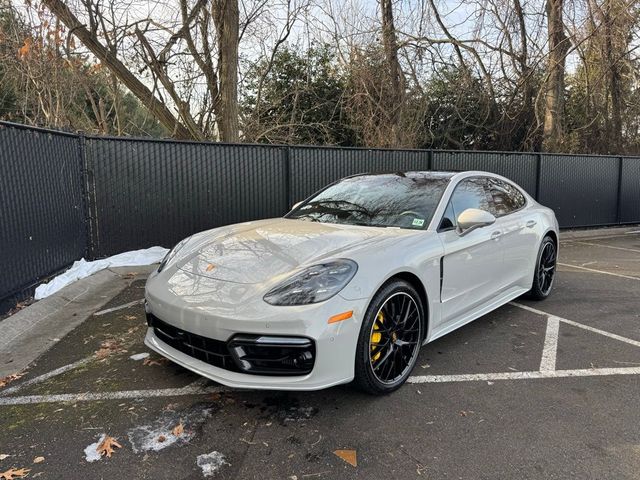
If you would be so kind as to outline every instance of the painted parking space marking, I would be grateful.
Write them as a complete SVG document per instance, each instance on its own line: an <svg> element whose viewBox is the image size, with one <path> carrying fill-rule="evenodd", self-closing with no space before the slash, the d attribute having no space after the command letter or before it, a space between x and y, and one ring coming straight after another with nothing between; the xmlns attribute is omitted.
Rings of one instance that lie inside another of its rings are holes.
<svg viewBox="0 0 640 480"><path fill-rule="evenodd" d="M131 399L137 399L184 396L215 393L225 391L231 391L228 388L216 385L205 387L198 386L194 387L189 386L180 388L154 389L132 390L105 392L92 392L63 394L31 395L10 397L0 397L0 406L11 405L19 405L49 403L64 402L78 402Z"/></svg>
<svg viewBox="0 0 640 480"><path fill-rule="evenodd" d="M557 264L562 266L567 267L578 269L595 273L604 274L617 277L622 278L640 281L640 277L637 277L620 274L601 270L589 268L587 267L564 263L558 262Z"/></svg>
<svg viewBox="0 0 640 480"><path fill-rule="evenodd" d="M45 381L79 367L96 358L92 355L67 365L63 366L44 374L29 380L24 381L18 385L0 391L0 397L16 392L25 387L34 385Z"/></svg>
<svg viewBox="0 0 640 480"><path fill-rule="evenodd" d="M556 366L556 361L558 340L560 320L558 317L553 316L548 318L544 344L540 366L540 371L548 372L549 371L554 371Z"/></svg>
<svg viewBox="0 0 640 480"><path fill-rule="evenodd" d="M612 333L564 318L555 316L551 314L517 302L511 302L509 304L539 315L556 318L561 322L598 334L626 343L639 347L640 347L640 341L635 340Z"/></svg>
<svg viewBox="0 0 640 480"><path fill-rule="evenodd" d="M612 249L629 252L636 253L640 253L640 250L631 248L614 246L612 245L607 245L590 242L582 241L576 241L573 243L576 243L584 245L593 246Z"/></svg>
<svg viewBox="0 0 640 480"><path fill-rule="evenodd" d="M461 382L481 382L507 380L526 380L631 375L640 375L640 366L609 368L596 368L565 370L555 370L560 324L564 323L613 339L635 346L640 347L639 341L573 321L517 302L510 302L511 305L546 319L547 323L544 344L541 354L540 367L537 371L519 371L467 374L447 374L410 376L406 382L413 384ZM39 383L76 368L90 361L94 357L88 357L64 366L0 392L0 406L64 402L77 402L185 396L216 393L224 391L229 392L237 390L216 384L212 385L208 379L201 377L185 387L177 388L130 390L107 392L93 392L62 394L7 396L29 385Z"/></svg>
<svg viewBox="0 0 640 480"><path fill-rule="evenodd" d="M470 374L412 376L408 378L408 383L433 383L514 380L549 379L555 378L588 377L623 375L640 375L640 367L600 368L565 370L555 370L556 364L559 327L561 322L613 339L639 347L640 342L564 318L553 315L517 302L510 302L510 305L514 306L546 318L547 326L539 371L505 372Z"/></svg>
<svg viewBox="0 0 640 480"><path fill-rule="evenodd" d="M410 383L435 383L458 382L485 381L508 380L549 379L558 378L581 377L621 375L640 375L640 367L622 367L620 368L610 368L540 371L506 372L471 374L443 375L411 376L407 381Z"/></svg>
<svg viewBox="0 0 640 480"><path fill-rule="evenodd" d="M129 308L136 305L144 303L144 299L139 299L134 301L126 303L125 304L110 308L99 311L93 314L93 316L100 316L109 313Z"/></svg>

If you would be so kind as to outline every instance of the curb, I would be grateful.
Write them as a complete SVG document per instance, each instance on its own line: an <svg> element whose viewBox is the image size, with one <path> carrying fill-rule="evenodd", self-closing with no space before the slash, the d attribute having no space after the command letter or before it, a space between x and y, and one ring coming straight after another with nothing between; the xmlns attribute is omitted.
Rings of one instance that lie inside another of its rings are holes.
<svg viewBox="0 0 640 480"><path fill-rule="evenodd" d="M584 239L593 238L603 238L633 234L640 234L640 225L631 225L622 227L618 226L589 229L579 230L560 230L560 240Z"/></svg>
<svg viewBox="0 0 640 480"><path fill-rule="evenodd" d="M2 321L0 332L0 378L10 374L20 372L64 337L87 319L133 282L145 278L156 266L135 267L138 274L134 276L127 275L133 267L124 267L102 270L88 277L72 283L54 294L27 307Z"/></svg>

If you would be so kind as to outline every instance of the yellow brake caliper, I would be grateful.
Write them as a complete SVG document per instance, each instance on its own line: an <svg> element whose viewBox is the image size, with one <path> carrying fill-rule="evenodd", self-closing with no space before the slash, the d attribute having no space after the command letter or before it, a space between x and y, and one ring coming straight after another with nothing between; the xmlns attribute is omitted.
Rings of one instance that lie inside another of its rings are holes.
<svg viewBox="0 0 640 480"><path fill-rule="evenodd" d="M376 348L376 344L380 342L382 338L382 334L383 333L379 332L380 328L379 324L382 324L384 320L384 316L382 312L379 312L376 318L376 322L374 323L373 330L371 336L370 342L372 352ZM381 352L379 350L376 354L371 357L371 361L374 362L381 356Z"/></svg>

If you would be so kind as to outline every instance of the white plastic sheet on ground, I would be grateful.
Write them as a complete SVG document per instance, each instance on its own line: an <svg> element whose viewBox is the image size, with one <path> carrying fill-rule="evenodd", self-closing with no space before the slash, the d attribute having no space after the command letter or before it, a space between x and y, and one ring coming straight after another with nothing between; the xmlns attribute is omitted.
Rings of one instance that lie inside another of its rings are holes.
<svg viewBox="0 0 640 480"><path fill-rule="evenodd" d="M107 258L94 261L86 261L84 258L75 262L70 269L54 278L50 282L41 285L36 288L34 298L38 300L48 297L71 283L83 278L85 278L101 270L113 267L129 267L149 265L160 262L169 250L165 248L157 246L146 249L126 252L112 256Z"/></svg>

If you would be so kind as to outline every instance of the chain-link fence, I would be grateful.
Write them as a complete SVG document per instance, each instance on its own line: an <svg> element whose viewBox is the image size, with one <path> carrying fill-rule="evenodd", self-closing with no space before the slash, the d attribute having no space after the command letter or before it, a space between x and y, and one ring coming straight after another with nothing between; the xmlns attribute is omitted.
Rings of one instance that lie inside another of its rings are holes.
<svg viewBox="0 0 640 480"><path fill-rule="evenodd" d="M0 300L15 296L81 257L98 258L129 250L158 245L169 247L191 233L236 222L283 215L294 202L303 199L329 182L353 173L411 170L483 170L498 173L514 180L542 203L554 209L562 228L640 223L640 158L607 156L556 155L532 153L367 149L299 146L233 145L162 140L95 137L62 133L0 122L0 211L2 222L0 237Z"/></svg>

